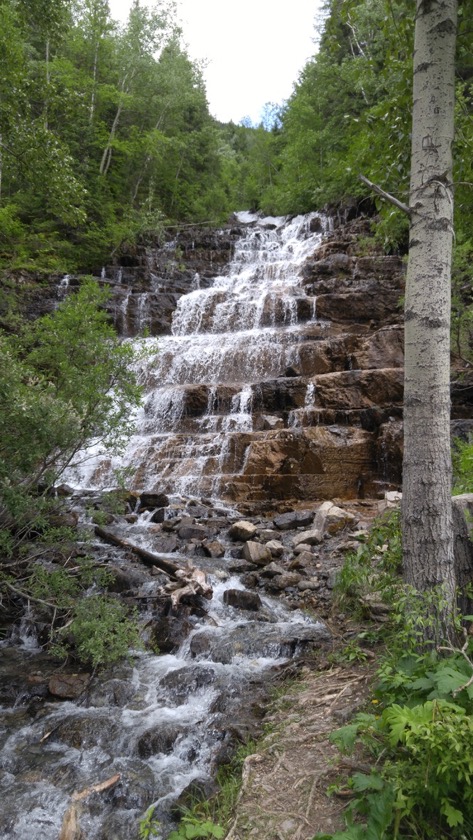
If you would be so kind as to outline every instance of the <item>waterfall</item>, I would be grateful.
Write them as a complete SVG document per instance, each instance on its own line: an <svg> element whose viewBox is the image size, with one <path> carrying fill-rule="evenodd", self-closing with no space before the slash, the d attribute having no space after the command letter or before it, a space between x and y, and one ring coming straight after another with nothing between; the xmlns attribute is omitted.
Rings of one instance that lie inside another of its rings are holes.
<svg viewBox="0 0 473 840"><path fill-rule="evenodd" d="M300 268L320 243L325 220L314 213L288 220L282 217L265 217L245 212L236 215L243 231L234 248L233 257L225 273L215 277L210 287L201 288L195 277L188 293L181 296L174 312L171 335L141 340L147 351L147 362L138 372L145 391L144 404L137 418L136 432L121 459L92 458L68 481L79 486L97 488L113 484L113 470L129 465L136 469L136 489L160 490L168 493L228 495L235 476L242 476L248 453L231 438L238 433L264 436L264 421L258 419L267 409L254 398L260 384L286 376L285 371L298 366L303 330L314 324L315 299L305 293ZM131 296L124 293L120 304L119 321L126 327L126 311ZM286 417L278 426L289 429L292 423ZM140 306L140 325L146 324L146 317Z"/></svg>

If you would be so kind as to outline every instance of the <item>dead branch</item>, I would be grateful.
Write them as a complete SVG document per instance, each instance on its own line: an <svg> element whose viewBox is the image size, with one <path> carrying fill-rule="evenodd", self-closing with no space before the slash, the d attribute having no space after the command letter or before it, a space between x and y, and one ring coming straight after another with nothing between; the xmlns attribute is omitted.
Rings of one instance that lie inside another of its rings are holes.
<svg viewBox="0 0 473 840"><path fill-rule="evenodd" d="M387 192L364 176L360 174L359 179L374 192L382 198L392 204L410 217L412 212L408 206Z"/></svg>
<svg viewBox="0 0 473 840"><path fill-rule="evenodd" d="M178 579L177 571L183 571L183 567L166 559L161 556L148 551L109 531L98 526L95 526L95 534L107 542L135 553L146 565L155 566L167 574L174 579Z"/></svg>

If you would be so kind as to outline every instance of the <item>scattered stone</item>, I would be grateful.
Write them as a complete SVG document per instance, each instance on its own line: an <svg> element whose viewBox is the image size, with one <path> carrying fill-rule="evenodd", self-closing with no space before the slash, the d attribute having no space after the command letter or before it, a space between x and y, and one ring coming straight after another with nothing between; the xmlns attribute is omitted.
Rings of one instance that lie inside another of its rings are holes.
<svg viewBox="0 0 473 840"><path fill-rule="evenodd" d="M273 557L281 557L284 553L284 547L282 543L276 540L272 540L268 542L267 541L266 546L270 552Z"/></svg>
<svg viewBox="0 0 473 840"><path fill-rule="evenodd" d="M263 605L260 597L257 593L236 589L228 589L223 594L223 602L228 605L242 610L256 611Z"/></svg>
<svg viewBox="0 0 473 840"><path fill-rule="evenodd" d="M289 572L289 571L276 576L271 579L270 584L271 589L275 589L281 591L288 588L297 586L301 580L301 575L296 572Z"/></svg>
<svg viewBox="0 0 473 840"><path fill-rule="evenodd" d="M276 528L280 530L288 530L300 527L306 527L312 524L315 515L313 511L307 510L302 511L291 511L280 515L274 518L273 522Z"/></svg>
<svg viewBox="0 0 473 840"><path fill-rule="evenodd" d="M297 588L301 591L315 591L319 589L321 585L321 582L315 579L309 579L307 580L300 580L298 584L297 583Z"/></svg>
<svg viewBox="0 0 473 840"><path fill-rule="evenodd" d="M293 550L296 555L298 554L311 552L311 550L312 546L306 543L299 543L299 544L295 546Z"/></svg>
<svg viewBox="0 0 473 840"><path fill-rule="evenodd" d="M297 554L290 563L288 568L291 571L299 568L303 569L307 567L312 565L314 561L314 555L308 551L303 551Z"/></svg>
<svg viewBox="0 0 473 840"><path fill-rule="evenodd" d="M208 531L205 527L195 524L186 524L188 523L182 525L178 530L178 537L183 540L197 540L202 541L209 537Z"/></svg>
<svg viewBox="0 0 473 840"><path fill-rule="evenodd" d="M272 540L278 539L280 535L278 531L269 528L265 529L258 530L258 536L262 541L266 543Z"/></svg>
<svg viewBox="0 0 473 840"><path fill-rule="evenodd" d="M351 513L337 506L330 501L326 501L321 505L316 514L315 519L315 528L323 532L333 535L344 529L347 524L352 524L355 520L355 516Z"/></svg>
<svg viewBox="0 0 473 840"><path fill-rule="evenodd" d="M244 542L252 539L256 535L257 527L252 523L244 520L240 520L232 525L228 531L230 538Z"/></svg>
<svg viewBox="0 0 473 840"><path fill-rule="evenodd" d="M206 556L214 558L219 558L223 557L225 553L225 549L221 542L217 540L204 540L202 543L202 548Z"/></svg>
<svg viewBox="0 0 473 840"><path fill-rule="evenodd" d="M243 548L243 557L249 562L258 566L264 566L271 562L272 556L270 551L266 546L248 539Z"/></svg>
<svg viewBox="0 0 473 840"><path fill-rule="evenodd" d="M295 549L298 545L302 544L310 546L322 543L323 541L323 531L316 529L309 531L303 532L293 538L293 545Z"/></svg>
<svg viewBox="0 0 473 840"><path fill-rule="evenodd" d="M272 562L265 566L261 574L268 577L272 577L284 574L286 571L283 566L282 566L276 562Z"/></svg>

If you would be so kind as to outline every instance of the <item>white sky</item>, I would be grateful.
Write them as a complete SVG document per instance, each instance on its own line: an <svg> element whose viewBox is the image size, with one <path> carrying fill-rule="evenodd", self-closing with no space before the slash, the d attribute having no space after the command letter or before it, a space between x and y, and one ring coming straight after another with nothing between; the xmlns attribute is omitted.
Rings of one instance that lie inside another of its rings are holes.
<svg viewBox="0 0 473 840"><path fill-rule="evenodd" d="M207 59L208 65L204 73L210 110L217 119L226 122L232 120L237 123L247 115L255 122L259 121L261 110L266 102L280 103L291 95L293 85L306 61L316 50L314 43L315 33L314 25L321 5L321 0L178 0L185 42L192 59ZM115 20L125 20L132 0L109 0L112 16ZM143 5L153 5L149 0L143 0Z"/></svg>

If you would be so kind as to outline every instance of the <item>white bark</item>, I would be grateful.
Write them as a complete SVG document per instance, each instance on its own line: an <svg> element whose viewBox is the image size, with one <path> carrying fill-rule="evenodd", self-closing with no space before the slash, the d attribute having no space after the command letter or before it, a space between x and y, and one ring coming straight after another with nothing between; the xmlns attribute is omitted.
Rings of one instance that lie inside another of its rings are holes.
<svg viewBox="0 0 473 840"><path fill-rule="evenodd" d="M416 21L414 57L413 114L410 199L411 223L405 311L405 384L403 492L403 535L405 580L419 590L425 592L440 584L444 585L448 603L446 615L454 610L455 588L451 493L450 417L450 283L453 225L452 148L454 124L454 67L458 0L416 0Z"/></svg>

